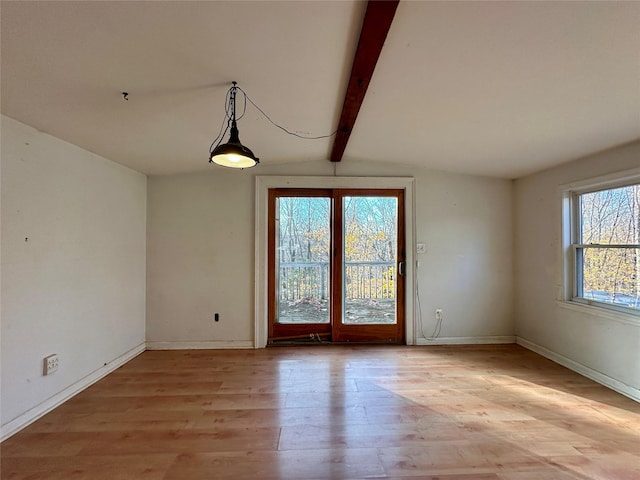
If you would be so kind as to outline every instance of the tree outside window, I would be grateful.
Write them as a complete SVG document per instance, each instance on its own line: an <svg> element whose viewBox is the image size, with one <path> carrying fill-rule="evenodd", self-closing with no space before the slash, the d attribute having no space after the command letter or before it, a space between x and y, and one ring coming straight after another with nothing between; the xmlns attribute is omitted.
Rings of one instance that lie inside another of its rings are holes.
<svg viewBox="0 0 640 480"><path fill-rule="evenodd" d="M573 247L575 251L575 295L578 299L640 309L640 183L620 187L577 194L574 198L577 208L577 223L574 227L575 231Z"/></svg>

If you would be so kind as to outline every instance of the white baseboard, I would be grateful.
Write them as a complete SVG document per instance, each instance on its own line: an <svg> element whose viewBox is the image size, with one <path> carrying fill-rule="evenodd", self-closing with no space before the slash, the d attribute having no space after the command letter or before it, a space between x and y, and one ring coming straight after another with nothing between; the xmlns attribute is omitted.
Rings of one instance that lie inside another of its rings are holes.
<svg viewBox="0 0 640 480"><path fill-rule="evenodd" d="M457 345L490 344L511 344L516 343L516 337L509 335L507 336L490 336L468 337L439 337L431 339L425 338L417 338L416 345Z"/></svg>
<svg viewBox="0 0 640 480"><path fill-rule="evenodd" d="M518 336L516 339L516 343L534 352L584 376L613 390L634 400L640 403L640 390L626 384L573 360L526 339Z"/></svg>
<svg viewBox="0 0 640 480"><path fill-rule="evenodd" d="M146 345L147 350L176 350L209 349L215 350L218 349L253 349L254 345L252 341L178 341L176 342L147 342Z"/></svg>
<svg viewBox="0 0 640 480"><path fill-rule="evenodd" d="M145 351L145 343L141 344L126 352L107 364L84 377L58 393L36 406L30 409L2 426L0 434L0 441L3 441L40 418L72 397L89 387L102 378Z"/></svg>

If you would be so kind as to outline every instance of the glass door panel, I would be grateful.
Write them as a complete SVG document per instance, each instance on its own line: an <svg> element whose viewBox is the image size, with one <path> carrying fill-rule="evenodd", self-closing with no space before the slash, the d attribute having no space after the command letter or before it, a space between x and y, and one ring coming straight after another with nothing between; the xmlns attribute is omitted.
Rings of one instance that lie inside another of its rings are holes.
<svg viewBox="0 0 640 480"><path fill-rule="evenodd" d="M285 324L330 323L329 296L330 222L330 198L316 197L277 197L276 202L276 267L277 303L276 322Z"/></svg>
<svg viewBox="0 0 640 480"><path fill-rule="evenodd" d="M317 189L275 189L269 191L268 256L269 275L268 288L269 343L295 341L327 341L331 339L332 319L331 293L332 289L332 224L333 200L331 190Z"/></svg>
<svg viewBox="0 0 640 480"><path fill-rule="evenodd" d="M404 280L402 268L404 260L404 190L370 189L273 189L269 191L268 216L268 305L269 343L295 341L403 343L404 339Z"/></svg>
<svg viewBox="0 0 640 480"><path fill-rule="evenodd" d="M339 262L334 271L334 289L341 294L333 298L333 309L334 313L332 339L337 342L404 343L404 262L405 258L404 225L404 191L387 189L365 190L352 189L334 190L335 213L334 230L334 242Z"/></svg>
<svg viewBox="0 0 640 480"><path fill-rule="evenodd" d="M342 266L343 280L343 300L342 323L347 324L393 324L397 323L396 300L396 289L398 240L397 236L398 200L394 197L366 196L343 196L343 262Z"/></svg>

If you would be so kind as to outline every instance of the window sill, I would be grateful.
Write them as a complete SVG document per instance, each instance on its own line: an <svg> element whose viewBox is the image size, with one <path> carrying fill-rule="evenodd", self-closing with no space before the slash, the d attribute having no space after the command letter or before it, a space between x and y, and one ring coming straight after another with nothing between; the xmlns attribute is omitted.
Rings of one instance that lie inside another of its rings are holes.
<svg viewBox="0 0 640 480"><path fill-rule="evenodd" d="M559 307L604 319L616 321L622 323L640 327L640 314L630 313L623 312L596 305L585 304L573 301L557 300L556 302Z"/></svg>

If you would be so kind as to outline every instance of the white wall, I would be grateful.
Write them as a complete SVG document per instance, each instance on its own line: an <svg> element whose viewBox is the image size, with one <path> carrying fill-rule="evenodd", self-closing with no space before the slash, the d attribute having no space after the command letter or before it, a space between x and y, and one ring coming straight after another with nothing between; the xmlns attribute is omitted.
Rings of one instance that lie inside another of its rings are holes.
<svg viewBox="0 0 640 480"><path fill-rule="evenodd" d="M145 176L3 116L1 156L2 163L1 202L2 225L1 384L1 410L2 436L6 437L58 403L144 349L145 332L146 184ZM42 373L42 360L46 355L57 353L60 359L59 370L46 378Z"/></svg>
<svg viewBox="0 0 640 480"><path fill-rule="evenodd" d="M212 166L209 173L149 177L148 186L147 269L147 342L154 348L252 346L254 322L254 175L333 175L334 164L324 161L259 167L250 170L238 171ZM440 307L445 311L440 341L447 342L511 341L514 334L512 311L512 181L453 174L410 167L346 160L337 166L338 176L413 176L415 181L417 241L426 243L427 254L419 256L418 279L425 335L430 336L434 328L433 310ZM219 323L212 322L215 311L222 315Z"/></svg>
<svg viewBox="0 0 640 480"><path fill-rule="evenodd" d="M634 324L619 316L600 313L596 309L584 307L569 308L566 303L560 302L562 286L561 206L560 185L629 169L640 165L640 141L625 146L575 161L517 180L514 185L516 303L515 301L516 331L520 342L566 365L630 395L640 399L640 321Z"/></svg>

